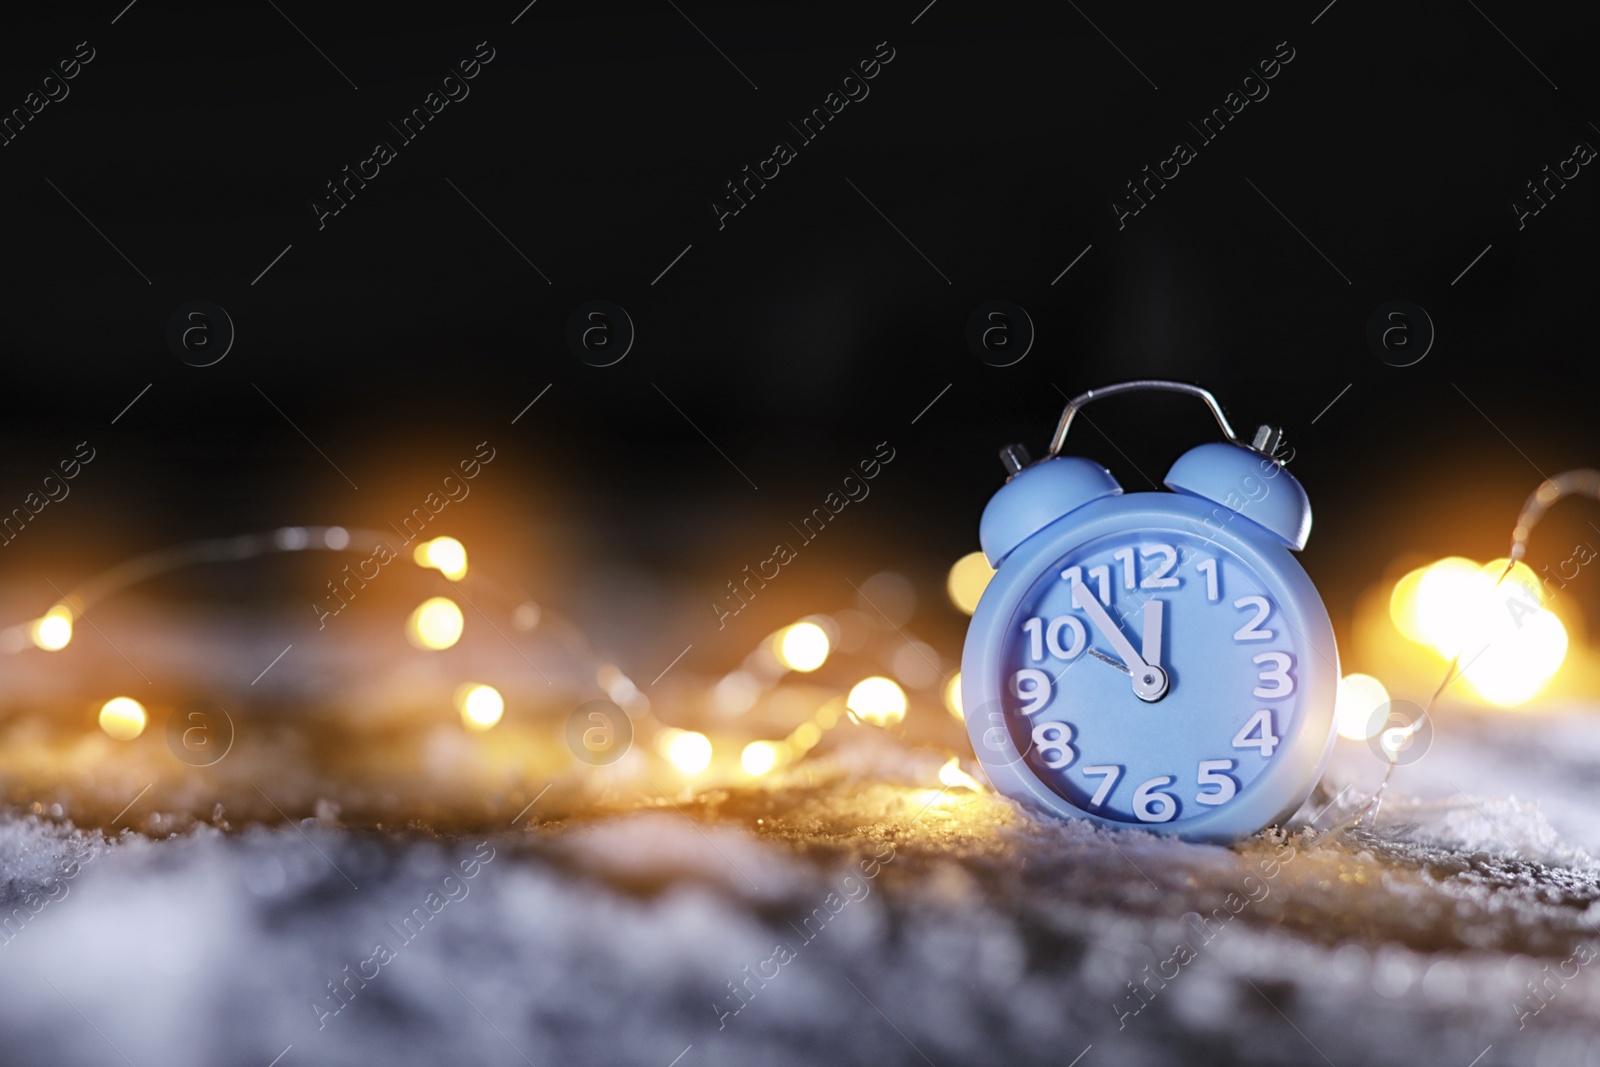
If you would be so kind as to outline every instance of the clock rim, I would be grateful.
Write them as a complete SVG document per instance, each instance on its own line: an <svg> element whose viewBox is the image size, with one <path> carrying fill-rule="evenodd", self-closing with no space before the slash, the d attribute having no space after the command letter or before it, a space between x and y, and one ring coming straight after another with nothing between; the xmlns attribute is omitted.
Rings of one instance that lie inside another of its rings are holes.
<svg viewBox="0 0 1600 1067"><path fill-rule="evenodd" d="M1301 728L1284 744L1236 802L1169 823L1146 823L1111 819L1080 808L1051 788L1021 757L1008 730L998 757L986 756L987 707L1004 700L1003 673L999 666L1007 630L1022 600L1055 562L1075 549L1104 536L1170 532L1195 538L1199 531L1184 528L1185 521L1202 522L1223 509L1213 502L1169 492L1142 492L1100 498L1048 524L1012 551L986 588L970 623L963 652L961 689L969 743L992 784L1003 794L1061 817L1085 820L1105 828L1146 831L1193 841L1228 843L1284 821L1301 807L1325 769L1335 741L1334 708L1340 674L1338 650L1331 622L1319 592L1292 551L1263 532L1260 537L1234 533L1234 520L1248 517L1231 511L1228 524L1204 538L1232 552L1290 599L1278 608L1291 614L1299 640L1312 647L1313 655L1300 657Z"/></svg>

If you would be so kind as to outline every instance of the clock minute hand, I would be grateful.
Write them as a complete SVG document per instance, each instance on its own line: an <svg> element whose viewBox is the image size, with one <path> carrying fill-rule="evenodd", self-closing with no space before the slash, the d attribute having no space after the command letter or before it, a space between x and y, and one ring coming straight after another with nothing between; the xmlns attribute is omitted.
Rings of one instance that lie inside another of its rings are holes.
<svg viewBox="0 0 1600 1067"><path fill-rule="evenodd" d="M1074 605L1087 613L1095 629L1107 639L1129 670L1135 695L1148 702L1159 700L1165 693L1167 686L1166 675L1161 669L1146 662L1099 602L1083 583L1072 583Z"/></svg>
<svg viewBox="0 0 1600 1067"><path fill-rule="evenodd" d="M1075 606L1087 613L1093 625L1109 642L1131 672L1143 671L1149 666L1104 608L1083 583L1073 583L1073 597Z"/></svg>

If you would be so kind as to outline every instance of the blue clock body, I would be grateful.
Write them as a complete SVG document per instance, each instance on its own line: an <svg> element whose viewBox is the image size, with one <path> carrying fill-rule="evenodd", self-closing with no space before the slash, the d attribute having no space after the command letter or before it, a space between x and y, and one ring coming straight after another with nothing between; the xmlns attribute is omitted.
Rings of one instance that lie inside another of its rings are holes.
<svg viewBox="0 0 1600 1067"><path fill-rule="evenodd" d="M1292 816L1318 781L1332 748L1339 669L1334 633L1320 595L1292 553L1304 546L1312 521L1305 491L1271 456L1233 442L1215 442L1186 452L1165 478L1169 491L1125 494L1107 469L1085 458L1058 455L1016 472L986 507L979 533L985 553L996 572L973 615L963 654L962 695L970 741L989 779L1003 794L1056 815L1210 842L1233 841Z"/></svg>

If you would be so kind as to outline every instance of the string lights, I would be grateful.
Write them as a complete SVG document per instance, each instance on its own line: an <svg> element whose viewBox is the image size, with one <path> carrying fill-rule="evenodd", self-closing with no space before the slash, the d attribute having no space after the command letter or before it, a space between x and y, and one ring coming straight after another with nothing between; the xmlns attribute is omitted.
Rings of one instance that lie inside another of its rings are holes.
<svg viewBox="0 0 1600 1067"><path fill-rule="evenodd" d="M1431 650L1446 661L1467 654L1460 674L1473 692L1489 703L1509 708L1526 702L1541 692L1559 669L1568 651L1568 634L1561 620L1544 606L1538 578L1526 564L1503 558L1483 564L1459 557L1449 557L1408 573L1397 583L1390 601L1390 617L1402 636ZM1509 605L1508 596L1521 598L1520 610Z"/></svg>
<svg viewBox="0 0 1600 1067"><path fill-rule="evenodd" d="M515 676L496 678L468 659L442 659L465 674L441 691L464 738L489 736L510 720L525 724L570 713L572 686L600 694L627 722L618 735L637 743L614 760L577 760L608 769L588 780L599 784L645 778L665 766L680 786L749 783L782 773L802 763L840 724L900 734L913 702L946 708L945 726L964 721L960 673L883 611L891 599L876 592L910 585L894 575L862 594L861 606L797 619L761 637L732 669L700 682L682 672L661 691L671 693L672 721L657 719L652 700L611 658L597 653L579 629L514 586L486 576L457 537L437 535L398 560L442 577L454 588L419 600L399 627L416 653L428 656L470 646L480 615L502 640L539 630L567 655L571 665L548 701L517 690ZM1568 631L1548 605L1553 589L1517 557L1479 563L1453 556L1406 573L1387 596L1387 621L1401 637L1452 663L1452 672L1480 702L1510 708L1545 690L1567 655ZM178 568L295 552L352 552L381 539L382 532L336 526L294 526L234 537L198 541L138 557L87 579L32 620L0 630L0 652L58 654L71 647L84 613L133 585ZM1373 713L1391 702L1385 683L1372 675L1349 674L1341 678L1335 714L1340 737L1372 741L1373 732L1397 734L1374 742L1403 748L1411 736ZM146 734L152 712L130 695L113 695L98 705L98 728L107 738L130 743ZM950 604L970 615L994 573L980 552L957 559L945 577ZM1524 548L1533 523L1562 494L1553 482L1543 485L1518 528L1516 547ZM937 773L944 790L984 790L986 786L950 757ZM535 738L518 726L510 735L523 745ZM1522 605L1507 615L1508 596Z"/></svg>
<svg viewBox="0 0 1600 1067"><path fill-rule="evenodd" d="M504 713L505 705L502 695L492 686L475 683L464 683L455 690L453 702L466 728L475 732L487 731L499 723Z"/></svg>
<svg viewBox="0 0 1600 1067"><path fill-rule="evenodd" d="M862 607L803 617L760 638L737 667L704 683L698 710L689 678L681 673L674 691L678 722L661 722L638 684L610 659L595 652L579 629L512 586L485 576L456 536L437 536L392 559L437 573L458 589L424 598L404 617L400 629L416 653L429 656L470 645L479 615L526 660L509 635L539 631L555 641L571 660L550 700L539 700L495 680L468 677L446 690L458 727L467 737L489 735L514 715L525 723L556 719L568 709L559 693L592 685L627 722L617 733L625 747L636 738L639 744L611 759L578 759L610 770L589 780L598 783L649 775L648 760L659 759L683 782L754 781L800 763L841 723L897 732L912 703L905 687L927 690L931 703L953 700L959 717L959 673L942 673L938 652L905 634L898 623L867 611L870 594L888 605L884 590L910 590L905 579L887 573L865 581ZM105 601L142 582L185 567L244 561L281 553L325 552L363 554L363 547L383 541L382 531L340 526L292 526L240 536L203 540L160 550L117 565L82 582L33 620L0 630L0 651L60 653L72 645L76 624ZM99 705L98 727L107 738L130 743L145 734L152 714L134 698L117 694ZM335 632L355 624L330 622L390 560L362 560L346 569L343 587L328 583L331 594L317 616L322 629ZM946 787L982 788L952 761L940 774ZM584 721L575 737L613 743L604 713L598 726ZM519 744L544 736L518 728ZM688 728L697 713L708 720ZM528 662L544 681L546 672ZM547 767L551 751L539 756Z"/></svg>
<svg viewBox="0 0 1600 1067"><path fill-rule="evenodd" d="M460 608L449 598L440 596L428 599L414 609L406 623L406 635L415 648L433 651L439 651L453 647L461 639L465 626L465 618Z"/></svg>
<svg viewBox="0 0 1600 1067"><path fill-rule="evenodd" d="M98 720L101 729L109 736L120 741L128 741L138 737L144 730L148 720L146 710L139 702L129 697L119 696L107 701L100 709Z"/></svg>

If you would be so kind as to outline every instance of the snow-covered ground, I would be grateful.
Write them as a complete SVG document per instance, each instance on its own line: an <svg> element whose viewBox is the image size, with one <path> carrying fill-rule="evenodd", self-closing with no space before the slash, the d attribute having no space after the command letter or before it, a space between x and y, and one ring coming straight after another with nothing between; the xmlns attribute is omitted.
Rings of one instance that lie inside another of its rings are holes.
<svg viewBox="0 0 1600 1067"><path fill-rule="evenodd" d="M1595 763L1600 721L1578 713L1529 725L1512 717L1444 726L1427 757L1397 775L1376 830L1317 837L1348 813L1381 770L1363 746L1343 742L1325 784L1293 828L1228 849L1038 820L990 794L937 786L941 752L901 748L891 737L846 748L761 787L585 807L545 800L519 823L446 836L342 829L333 814L298 825L195 826L171 837L81 831L62 821L19 812L0 825L0 873L8 918L0 931L0 1062L185 1066L223 1064L597 1063L646 1065L1033 1063L1085 1067L1151 1063L1600 1064L1600 867L1588 857L1600 839ZM1311 825L1307 820L1347 782L1357 783Z"/></svg>

